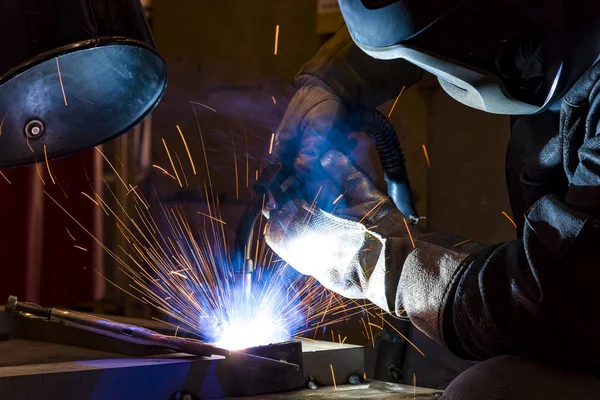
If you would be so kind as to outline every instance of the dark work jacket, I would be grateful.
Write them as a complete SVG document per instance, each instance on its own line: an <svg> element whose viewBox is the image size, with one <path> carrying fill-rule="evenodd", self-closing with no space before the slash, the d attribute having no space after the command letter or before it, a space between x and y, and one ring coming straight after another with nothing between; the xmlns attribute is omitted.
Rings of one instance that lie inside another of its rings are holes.
<svg viewBox="0 0 600 400"><path fill-rule="evenodd" d="M504 354L515 354L576 369L600 370L600 300L596 297L600 291L600 141L597 131L600 97L600 67L593 67L565 97L560 114L549 112L533 116L513 118L511 138L507 153L507 182L513 211L519 232L519 239L486 247L472 242L457 246L463 239L437 233L416 235L414 249L403 227L387 239L387 267L389 274L384 288L390 312L400 313L405 311L417 327L460 357L481 360ZM370 59L353 44L346 30L342 30L303 68L296 81L297 86L314 82L325 83L338 93L344 102L373 106L395 97L404 86L409 86L418 80L413 67L401 60L383 61Z"/></svg>

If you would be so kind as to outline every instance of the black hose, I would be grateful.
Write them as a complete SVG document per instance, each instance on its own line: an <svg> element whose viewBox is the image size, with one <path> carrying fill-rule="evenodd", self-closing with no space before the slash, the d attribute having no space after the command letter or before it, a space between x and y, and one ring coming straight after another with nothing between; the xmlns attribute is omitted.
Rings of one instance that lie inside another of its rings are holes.
<svg viewBox="0 0 600 400"><path fill-rule="evenodd" d="M367 133L374 143L380 158L380 161L388 188L387 190L390 197L394 202L400 211L414 223L418 222L419 218L416 212L412 199L412 195L408 175L405 164L405 159L395 130L387 118L375 109L370 111L363 112L361 116L362 124L360 131Z"/></svg>

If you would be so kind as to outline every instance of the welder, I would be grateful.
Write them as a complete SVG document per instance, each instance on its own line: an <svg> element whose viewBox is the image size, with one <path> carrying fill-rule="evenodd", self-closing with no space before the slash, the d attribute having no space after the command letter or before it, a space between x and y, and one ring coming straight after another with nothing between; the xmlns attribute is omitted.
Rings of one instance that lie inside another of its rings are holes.
<svg viewBox="0 0 600 400"><path fill-rule="evenodd" d="M280 163L313 188L308 197L279 202L272 198L264 212L269 218L266 239L271 248L301 273L313 276L328 288L349 298L366 298L386 311L400 316L404 309L415 326L460 357L482 361L456 378L443 395L449 399L477 399L598 398L600 391L600 303L596 295L600 282L597 253L600 243L600 138L597 134L600 115L600 64L596 63L600 50L599 2L550 0L518 1L514 0L466 1L432 0L338 0L346 25L302 69L295 80L297 91L277 132L272 161ZM398 95L402 88L417 84L423 69L433 74L449 95L467 106L492 113L511 115L511 139L507 150L506 175L512 209L518 228L518 240L488 246L437 233L424 234L405 223L406 219L375 183L350 159L343 128L357 108L374 107ZM319 188L326 188L330 196L316 196ZM318 208L310 203L316 197Z"/></svg>

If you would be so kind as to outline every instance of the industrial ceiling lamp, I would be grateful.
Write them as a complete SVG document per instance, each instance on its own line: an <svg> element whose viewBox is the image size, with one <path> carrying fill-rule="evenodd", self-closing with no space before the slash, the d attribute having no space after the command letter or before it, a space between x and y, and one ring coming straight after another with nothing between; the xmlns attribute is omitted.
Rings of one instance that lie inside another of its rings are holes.
<svg viewBox="0 0 600 400"><path fill-rule="evenodd" d="M166 62L156 52L154 42L139 0L0 0L0 168L23 165L38 161L44 156L44 149L49 158L58 157L92 147L126 132L142 120L156 107L164 92L167 80Z"/></svg>

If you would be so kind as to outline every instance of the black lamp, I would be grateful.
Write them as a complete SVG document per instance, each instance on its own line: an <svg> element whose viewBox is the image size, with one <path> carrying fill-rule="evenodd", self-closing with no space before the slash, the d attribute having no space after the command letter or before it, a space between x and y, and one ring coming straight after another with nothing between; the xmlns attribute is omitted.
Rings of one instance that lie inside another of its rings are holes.
<svg viewBox="0 0 600 400"><path fill-rule="evenodd" d="M151 33L139 0L0 0L0 168L29 164L44 158L44 144L49 158L59 157L95 146L127 131L141 121L156 107L164 92L167 80L166 64L156 51Z"/></svg>

